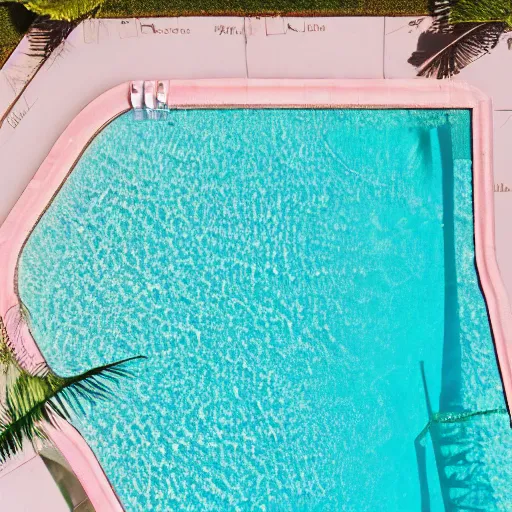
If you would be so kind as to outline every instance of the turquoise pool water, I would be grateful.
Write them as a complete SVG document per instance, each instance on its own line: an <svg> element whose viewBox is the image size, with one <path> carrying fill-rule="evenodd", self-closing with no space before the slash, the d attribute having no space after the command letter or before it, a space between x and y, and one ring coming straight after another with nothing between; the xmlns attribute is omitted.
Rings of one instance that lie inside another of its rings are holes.
<svg viewBox="0 0 512 512"><path fill-rule="evenodd" d="M145 354L149 360L138 365L136 378L123 384L123 394L111 403L91 406L86 420L75 422L97 456L127 511L319 511L394 512L454 510L511 510L512 442L506 414L495 414L453 424L436 424L421 444L414 441L429 419L420 362L424 362L425 375L433 412L473 411L505 407L485 307L474 266L472 214L470 115L469 111L295 110L174 110L161 120L136 120L132 111L116 119L95 138L28 240L19 264L19 294L31 312L34 336L50 364L59 373L68 374L130 355Z"/></svg>

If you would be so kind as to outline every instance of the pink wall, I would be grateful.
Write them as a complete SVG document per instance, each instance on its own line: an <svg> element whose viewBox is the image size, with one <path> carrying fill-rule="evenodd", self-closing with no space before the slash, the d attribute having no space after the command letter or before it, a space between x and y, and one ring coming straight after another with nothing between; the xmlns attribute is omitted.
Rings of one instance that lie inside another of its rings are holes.
<svg viewBox="0 0 512 512"><path fill-rule="evenodd" d="M477 90L462 83L410 80L279 80L216 79L212 80L174 80L169 82L169 103L176 108L204 107L209 108L234 106L252 108L260 107L403 108L472 108L473 120L473 151L475 238L477 266L489 312L508 405L512 402L511 357L511 334L512 318L507 296L496 263L494 233L492 158L492 108L490 100ZM87 106L69 125L54 146L0 229L0 315L6 319L7 329L13 332L18 300L16 278L17 261L25 241L89 142L102 127L121 113L129 109L129 84L125 83L103 94ZM78 432L63 421L61 430L50 429L49 434L68 461L83 485L97 512L120 511L122 507L93 453ZM32 365L42 360L42 356L27 327L15 339L20 349L30 353Z"/></svg>

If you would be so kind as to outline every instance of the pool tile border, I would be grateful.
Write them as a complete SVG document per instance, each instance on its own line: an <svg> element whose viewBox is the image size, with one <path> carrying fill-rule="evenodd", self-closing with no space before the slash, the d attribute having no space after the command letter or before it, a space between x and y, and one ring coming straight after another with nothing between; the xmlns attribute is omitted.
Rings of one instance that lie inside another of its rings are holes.
<svg viewBox="0 0 512 512"><path fill-rule="evenodd" d="M494 341L509 411L512 403L512 317L508 297L497 266L494 231L494 203L492 165L492 101L478 90L462 82L370 79L354 80L295 79L202 79L198 80L169 80L168 104L170 108L414 108L463 108L472 110L473 176L475 248L478 274L489 313ZM68 126L55 144L3 224L0 228L0 313L6 320L8 332L13 332L14 326L9 320L19 307L17 283L17 265L24 244L92 139L109 122L131 108L129 99L130 83L124 83L104 93L84 108ZM116 512L124 510L93 452L78 432L66 422L60 422L61 430L49 428L49 436L68 461L82 484L95 510L103 512ZM43 356L25 325L20 334L12 337L19 350L30 355L29 365L42 361Z"/></svg>

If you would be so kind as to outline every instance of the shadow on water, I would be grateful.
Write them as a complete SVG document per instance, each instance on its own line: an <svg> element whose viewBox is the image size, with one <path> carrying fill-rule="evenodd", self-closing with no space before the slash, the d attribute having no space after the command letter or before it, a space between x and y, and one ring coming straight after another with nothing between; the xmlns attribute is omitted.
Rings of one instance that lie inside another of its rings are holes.
<svg viewBox="0 0 512 512"><path fill-rule="evenodd" d="M426 446L424 442L426 433L425 428L415 440L415 447L418 469L418 473L420 482L421 500L421 512L431 512L430 501L430 496L428 480L427 467ZM420 366L425 395L426 405L429 421L426 428L430 429L433 413L430 398L427 387L423 361L421 361Z"/></svg>
<svg viewBox="0 0 512 512"><path fill-rule="evenodd" d="M461 356L459 310L457 283L455 235L455 221L454 214L455 210L454 189L454 170L452 152L452 141L450 125L446 124L438 128L442 170L443 214L444 263L445 283L444 312L444 331L442 365L441 390L439 407L441 411L461 411Z"/></svg>
<svg viewBox="0 0 512 512"><path fill-rule="evenodd" d="M443 178L444 263L445 269L444 328L442 361L441 387L438 413L434 412L428 390L424 366L422 361L420 367L429 421L425 428L415 440L415 445L421 493L421 512L438 512L431 509L429 482L427 472L427 448L425 442L427 434L430 434L444 506L446 512L472 511L489 511L489 506L493 501L492 488L485 472L481 470L481 464L474 456L476 442L469 427L473 417L491 414L506 414L506 410L497 409L492 411L472 412L463 410L461 384L462 380L461 351L461 339L455 253L454 184L454 174L451 130L448 124L438 128Z"/></svg>

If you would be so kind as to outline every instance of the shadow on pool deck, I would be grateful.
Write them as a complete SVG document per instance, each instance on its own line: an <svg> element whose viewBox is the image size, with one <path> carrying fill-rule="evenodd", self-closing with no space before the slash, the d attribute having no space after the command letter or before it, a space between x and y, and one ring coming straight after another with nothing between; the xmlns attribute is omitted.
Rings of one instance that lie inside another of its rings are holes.
<svg viewBox="0 0 512 512"><path fill-rule="evenodd" d="M47 443L38 453L43 462L59 489L66 502L72 511L79 512L93 512L94 510L81 484L66 460L58 450L51 443Z"/></svg>

